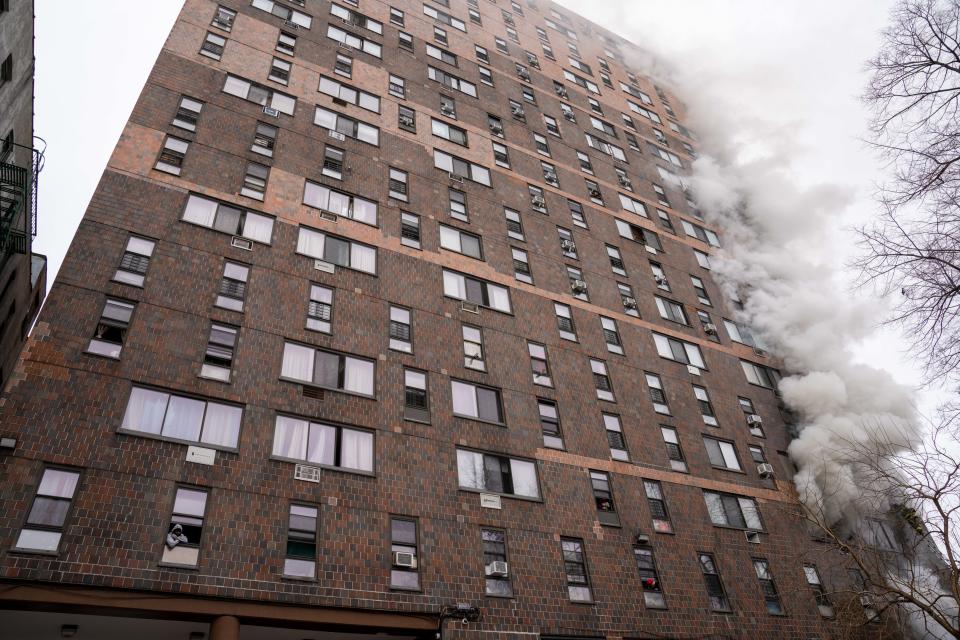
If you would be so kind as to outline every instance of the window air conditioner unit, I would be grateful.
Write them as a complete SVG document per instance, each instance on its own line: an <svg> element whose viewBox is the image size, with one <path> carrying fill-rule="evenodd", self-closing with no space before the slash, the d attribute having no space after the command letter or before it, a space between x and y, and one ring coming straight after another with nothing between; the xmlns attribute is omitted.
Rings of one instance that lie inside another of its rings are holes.
<svg viewBox="0 0 960 640"><path fill-rule="evenodd" d="M531 203L536 207L540 208L544 208L546 205L545 199L542 196L536 195L531 197Z"/></svg>
<svg viewBox="0 0 960 640"><path fill-rule="evenodd" d="M760 544L760 537L759 532L755 531L744 531L745 537L748 542L754 544Z"/></svg>
<svg viewBox="0 0 960 640"><path fill-rule="evenodd" d="M414 119L409 116L400 116L399 121L402 126L410 127L414 127Z"/></svg>
<svg viewBox="0 0 960 640"><path fill-rule="evenodd" d="M337 222L339 217L337 214L330 212L324 211L320 211L320 218L329 221L333 222Z"/></svg>
<svg viewBox="0 0 960 640"><path fill-rule="evenodd" d="M573 113L569 112L564 112L563 117L564 115L564 118L571 122L576 122L575 116Z"/></svg>
<svg viewBox="0 0 960 640"><path fill-rule="evenodd" d="M715 324L711 323L706 323L702 326L706 334L715 336L718 334L718 330Z"/></svg>
<svg viewBox="0 0 960 640"><path fill-rule="evenodd" d="M397 551L392 553L392 563L394 567L414 569L417 567L417 560L414 554L410 552L401 552Z"/></svg>
<svg viewBox="0 0 960 640"><path fill-rule="evenodd" d="M619 177L619 183L624 187L630 189L632 189L632 183L629 178L625 178L621 177L620 179Z"/></svg>
<svg viewBox="0 0 960 640"><path fill-rule="evenodd" d="M576 279L571 281L571 286L572 290L576 293L585 293L587 290L587 284L584 280Z"/></svg>
<svg viewBox="0 0 960 640"><path fill-rule="evenodd" d="M491 128L491 132L495 134L495 135L502 136L504 131L502 125L492 125Z"/></svg>
<svg viewBox="0 0 960 640"><path fill-rule="evenodd" d="M328 130L329 137L333 138L339 141L343 141L346 139L344 134L334 130Z"/></svg>
<svg viewBox="0 0 960 640"><path fill-rule="evenodd" d="M320 259L316 259L314 263L314 268L317 270L333 274L336 270L336 266L333 264Z"/></svg>
<svg viewBox="0 0 960 640"><path fill-rule="evenodd" d="M494 577L507 577L509 574L508 567L508 563L504 561L493 561L487 568L487 575Z"/></svg>
<svg viewBox="0 0 960 640"><path fill-rule="evenodd" d="M476 314L480 314L479 304L466 301L461 301L461 310L467 312Z"/></svg>
<svg viewBox="0 0 960 640"><path fill-rule="evenodd" d="M589 192L590 197L596 199L602 199L602 195L600 191L596 189L590 189Z"/></svg>
<svg viewBox="0 0 960 640"><path fill-rule="evenodd" d="M440 111L442 115L453 118L455 114L454 110L448 107L441 107Z"/></svg>
<svg viewBox="0 0 960 640"><path fill-rule="evenodd" d="M513 107L511 111L512 111L512 115L515 117L521 118L525 117L525 113L523 109L519 107Z"/></svg>
<svg viewBox="0 0 960 640"><path fill-rule="evenodd" d="M558 182L558 178L557 174L552 172L549 172L545 174L545 180L549 183L553 184Z"/></svg>
<svg viewBox="0 0 960 640"><path fill-rule="evenodd" d="M460 182L464 182L464 177L452 172L448 172L448 176L451 181Z"/></svg>
<svg viewBox="0 0 960 640"><path fill-rule="evenodd" d="M623 304L626 309L630 309L635 310L638 308L638 304L635 298L629 297L623 299Z"/></svg>
<svg viewBox="0 0 960 640"><path fill-rule="evenodd" d="M667 278L661 275L654 275L654 279L657 285L660 286L667 286L668 284Z"/></svg>
<svg viewBox="0 0 960 640"><path fill-rule="evenodd" d="M268 106L264 106L262 110L264 114L274 117L279 117L279 110Z"/></svg>
<svg viewBox="0 0 960 640"><path fill-rule="evenodd" d="M762 463L757 466L757 471L761 478L767 478L772 477L774 473L774 469L772 465L768 463Z"/></svg>
<svg viewBox="0 0 960 640"><path fill-rule="evenodd" d="M289 20L284 20L284 25L290 29L299 30L300 26L300 25L296 23Z"/></svg>
<svg viewBox="0 0 960 640"><path fill-rule="evenodd" d="M295 467L294 479L299 480L316 483L320 483L320 469L317 467L301 464L297 464Z"/></svg>
<svg viewBox="0 0 960 640"><path fill-rule="evenodd" d="M231 246L236 248L243 249L248 251L252 251L253 247L252 241L248 239L235 236L231 240Z"/></svg>
<svg viewBox="0 0 960 640"><path fill-rule="evenodd" d="M566 252L573 252L576 248L575 244L572 240L568 239L561 239L560 244L561 249Z"/></svg>
<svg viewBox="0 0 960 640"><path fill-rule="evenodd" d="M747 417L747 424L750 426L762 426L762 419L760 415L756 414L749 414Z"/></svg>

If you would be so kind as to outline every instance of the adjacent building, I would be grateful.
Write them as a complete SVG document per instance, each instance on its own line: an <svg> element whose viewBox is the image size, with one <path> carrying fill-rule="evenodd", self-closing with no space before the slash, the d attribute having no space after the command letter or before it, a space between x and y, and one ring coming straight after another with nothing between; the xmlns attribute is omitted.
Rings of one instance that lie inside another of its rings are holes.
<svg viewBox="0 0 960 640"><path fill-rule="evenodd" d="M723 241L699 211L685 181L697 149L678 99L640 73L634 45L546 0L221 0L187 0L149 76L81 223L0 407L0 625L15 638L335 639L376 637L541 638L832 638L840 632L839 610L854 588L849 571L808 535L792 493L787 429L777 396L778 365L755 342L711 275L710 256ZM866 636L878 628L855 603Z"/></svg>
<svg viewBox="0 0 960 640"><path fill-rule="evenodd" d="M42 152L34 148L33 115L34 83L33 0L0 1L0 389L7 383L45 294L46 288L46 257L32 252L32 241L37 229L37 178L42 165Z"/></svg>

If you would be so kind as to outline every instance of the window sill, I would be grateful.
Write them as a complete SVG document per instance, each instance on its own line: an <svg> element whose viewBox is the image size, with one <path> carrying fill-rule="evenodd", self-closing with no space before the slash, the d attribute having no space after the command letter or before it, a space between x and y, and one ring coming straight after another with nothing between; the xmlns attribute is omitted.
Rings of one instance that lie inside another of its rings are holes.
<svg viewBox="0 0 960 640"><path fill-rule="evenodd" d="M569 603L575 605L579 605L594 606L596 605L595 601L591 600L587 601L579 601L569 600Z"/></svg>
<svg viewBox="0 0 960 640"><path fill-rule="evenodd" d="M746 532L752 532L760 534L766 534L767 532L762 529L758 529L747 527L740 527L729 525L711 523L714 528L726 529L726 530Z"/></svg>
<svg viewBox="0 0 960 640"><path fill-rule="evenodd" d="M291 576L283 574L280 577L282 581L287 581L305 583L309 584L318 582L318 578L311 578L296 576Z"/></svg>
<svg viewBox="0 0 960 640"><path fill-rule="evenodd" d="M325 470L341 472L357 475L375 478L376 474L375 471L371 471L326 465L303 460L293 459L280 456L270 455L269 459L275 461L295 464L300 464L319 468Z"/></svg>
<svg viewBox="0 0 960 640"><path fill-rule="evenodd" d="M311 382L281 376L278 379L283 382L301 385L305 387L321 390L328 392L340 393L348 395L372 400L376 400L376 396L335 388L326 387L317 385Z"/></svg>
<svg viewBox="0 0 960 640"><path fill-rule="evenodd" d="M404 421L419 424L426 425L430 425L433 423L428 420L422 420L414 418L404 416Z"/></svg>
<svg viewBox="0 0 960 640"><path fill-rule="evenodd" d="M118 434L140 437L170 443L189 446L195 446L215 450L220 452L238 454L239 448L232 448L196 441L177 439L155 434L128 429L120 428L115 432Z"/></svg>
<svg viewBox="0 0 960 640"><path fill-rule="evenodd" d="M420 588L404 587L390 585L389 590L394 592L417 593L421 593L424 591Z"/></svg>
<svg viewBox="0 0 960 640"><path fill-rule="evenodd" d="M513 595L504 595L490 594L484 593L484 597L488 598L492 598L502 600L515 600L517 596Z"/></svg>
<svg viewBox="0 0 960 640"><path fill-rule="evenodd" d="M187 565L171 563L159 562L157 566L164 568L184 570L191 571L195 571L199 572L199 565Z"/></svg>
<svg viewBox="0 0 960 640"><path fill-rule="evenodd" d="M119 362L120 360L120 356L113 356L102 354L87 350L82 351L83 355L91 356L97 358Z"/></svg>
<svg viewBox="0 0 960 640"><path fill-rule="evenodd" d="M138 285L111 278L110 282L113 283L132 287L140 289L144 289L144 285ZM144 278L146 277L144 273Z"/></svg>
<svg viewBox="0 0 960 640"><path fill-rule="evenodd" d="M746 476L747 475L745 471L741 469L735 469L714 465L710 466L715 470L723 471L742 475Z"/></svg>
<svg viewBox="0 0 960 640"><path fill-rule="evenodd" d="M13 547L9 549L8 553L22 555L33 555L53 558L55 557L59 557L59 552L46 550Z"/></svg>
<svg viewBox="0 0 960 640"><path fill-rule="evenodd" d="M225 380L209 376L205 376L199 373L197 377L199 379L211 381L220 383L226 385L231 385L231 380Z"/></svg>
<svg viewBox="0 0 960 640"><path fill-rule="evenodd" d="M508 426L503 422L498 422L485 420L477 417L469 416L461 414L453 413L453 417L460 419L468 420L481 423L504 428Z"/></svg>
<svg viewBox="0 0 960 640"><path fill-rule="evenodd" d="M536 497L524 496L516 494L502 493L486 490L477 489L469 487L458 487L458 491L470 493L496 495L502 497L528 502L544 504L544 500L540 497Z"/></svg>

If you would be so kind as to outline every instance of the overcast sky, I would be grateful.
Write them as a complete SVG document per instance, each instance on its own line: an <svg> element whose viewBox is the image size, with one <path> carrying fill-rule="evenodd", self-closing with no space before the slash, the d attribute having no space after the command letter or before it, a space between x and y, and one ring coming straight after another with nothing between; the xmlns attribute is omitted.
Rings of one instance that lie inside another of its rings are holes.
<svg viewBox="0 0 960 640"><path fill-rule="evenodd" d="M797 179L808 183L827 181L842 184L855 192L855 202L835 221L839 264L852 243L848 227L874 214L873 188L883 175L872 153L862 143L866 113L858 98L866 81L864 65L879 45L879 32L886 23L891 0L621 0L560 0L563 5L649 49L677 65L695 71L716 98L716 108L735 113L744 127L756 137L790 135ZM36 0L36 133L47 141L46 166L40 179L39 230L35 248L49 257L49 278L53 278L149 71L182 4L174 0L91 0L85 3ZM896 333L881 330L856 352L867 362L889 369L902 382L913 385L920 379Z"/></svg>

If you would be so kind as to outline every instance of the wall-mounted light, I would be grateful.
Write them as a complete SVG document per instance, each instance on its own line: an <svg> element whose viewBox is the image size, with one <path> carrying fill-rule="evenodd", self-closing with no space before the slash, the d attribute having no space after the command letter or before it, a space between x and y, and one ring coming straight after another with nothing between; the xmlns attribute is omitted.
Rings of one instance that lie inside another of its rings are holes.
<svg viewBox="0 0 960 640"><path fill-rule="evenodd" d="M65 624L60 627L60 633L61 637L66 638L71 638L75 636L78 632L78 625Z"/></svg>

